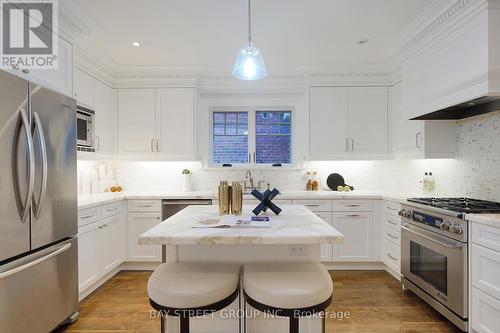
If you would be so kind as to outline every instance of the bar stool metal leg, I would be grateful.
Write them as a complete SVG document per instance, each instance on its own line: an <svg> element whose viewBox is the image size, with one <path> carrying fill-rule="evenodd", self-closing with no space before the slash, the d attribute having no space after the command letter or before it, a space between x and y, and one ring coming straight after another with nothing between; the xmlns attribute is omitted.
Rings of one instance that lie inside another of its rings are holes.
<svg viewBox="0 0 500 333"><path fill-rule="evenodd" d="M322 321L322 333L325 333L326 331L326 312L323 312Z"/></svg>
<svg viewBox="0 0 500 333"><path fill-rule="evenodd" d="M189 333L189 316L181 316L180 319L180 333Z"/></svg>
<svg viewBox="0 0 500 333"><path fill-rule="evenodd" d="M165 333L165 321L164 314L160 312L161 316L160 317L160 322L161 328L160 332L163 333Z"/></svg>
<svg viewBox="0 0 500 333"><path fill-rule="evenodd" d="M289 319L289 333L299 333L299 318L298 318L294 316L290 316Z"/></svg>

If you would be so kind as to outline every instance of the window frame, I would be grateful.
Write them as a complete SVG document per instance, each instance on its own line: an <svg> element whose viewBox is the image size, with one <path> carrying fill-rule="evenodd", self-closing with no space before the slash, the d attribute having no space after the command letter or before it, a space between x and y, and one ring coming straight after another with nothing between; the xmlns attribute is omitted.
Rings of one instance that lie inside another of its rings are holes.
<svg viewBox="0 0 500 333"><path fill-rule="evenodd" d="M287 106L257 107L243 107L209 107L209 141L210 145L209 150L209 167L214 168L225 168L229 169L246 168L261 168L266 169L268 168L277 169L296 168L296 162L294 158L296 125L296 116L294 107ZM256 163L256 140L257 136L256 129L256 112L291 112L291 128L290 143L291 147L290 158L291 163L282 163L280 167L273 167L273 163ZM223 167L223 164L219 163L214 163L213 155L214 123L214 114L220 112L225 112L229 113L234 112L248 112L248 151L249 159L247 163L231 163L232 167Z"/></svg>

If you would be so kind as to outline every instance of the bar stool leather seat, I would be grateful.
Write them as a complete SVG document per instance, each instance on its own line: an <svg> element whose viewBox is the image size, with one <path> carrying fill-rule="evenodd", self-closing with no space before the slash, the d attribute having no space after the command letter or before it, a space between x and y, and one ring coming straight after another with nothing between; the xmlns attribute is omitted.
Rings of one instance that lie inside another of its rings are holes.
<svg viewBox="0 0 500 333"><path fill-rule="evenodd" d="M163 263L155 270L149 279L147 288L151 306L162 313L161 320L162 332L164 332L164 315L181 317L180 329L181 333L189 333L189 317L202 315L220 310L229 305L235 300L239 293L240 266L232 264L206 263Z"/></svg>

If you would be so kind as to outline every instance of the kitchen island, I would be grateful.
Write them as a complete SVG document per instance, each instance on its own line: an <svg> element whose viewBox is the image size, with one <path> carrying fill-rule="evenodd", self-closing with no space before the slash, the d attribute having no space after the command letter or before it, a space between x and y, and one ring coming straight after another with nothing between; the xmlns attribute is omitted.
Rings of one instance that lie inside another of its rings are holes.
<svg viewBox="0 0 500 333"><path fill-rule="evenodd" d="M266 228L240 227L226 228L200 228L206 221L219 219L218 206L190 206L142 234L139 239L139 244L150 245L163 245L163 262L228 262L244 264L250 262L320 262L320 244L343 243L343 235L305 207L300 205L282 205L282 212L278 217L270 212L270 226ZM239 305L237 300L225 311L210 318L193 319L191 328L191 332L221 332L233 333L238 331L239 323L238 313ZM288 319L275 318L269 319L261 314L246 321L247 332L266 332L279 333L288 331ZM320 332L320 319L301 319L301 332ZM167 323L168 332L178 332L177 318L168 318ZM242 217L249 217L254 206L244 206Z"/></svg>

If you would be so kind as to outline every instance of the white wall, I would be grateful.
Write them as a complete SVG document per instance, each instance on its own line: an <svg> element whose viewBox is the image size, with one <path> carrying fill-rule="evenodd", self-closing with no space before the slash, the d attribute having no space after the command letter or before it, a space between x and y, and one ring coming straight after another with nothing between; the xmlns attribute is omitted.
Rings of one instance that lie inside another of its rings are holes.
<svg viewBox="0 0 500 333"><path fill-rule="evenodd" d="M459 151L457 159L433 160L349 161L309 162L304 164L304 169L296 170L253 170L254 179L268 181L274 186L282 190L300 190L304 188L306 171L316 170L322 178L333 172L341 173L347 182L359 190L379 190L395 192L410 196L422 195L420 181L425 171L433 171L436 181L436 191L431 195L442 196L467 196L482 199L500 201L500 111L461 121L459 127ZM154 190L177 191L181 189L181 169L190 168L193 172L193 190L215 190L219 180L243 180L245 170L229 170L203 169L200 162L114 162L117 181L127 190ZM79 170L95 167L96 163L79 161ZM204 101L205 108L209 106L211 101ZM306 141L299 143L305 149ZM207 124L209 120L202 120L201 124ZM200 132L206 127L200 125Z"/></svg>

